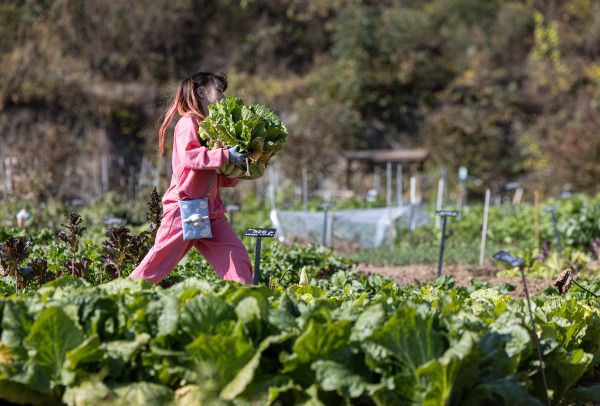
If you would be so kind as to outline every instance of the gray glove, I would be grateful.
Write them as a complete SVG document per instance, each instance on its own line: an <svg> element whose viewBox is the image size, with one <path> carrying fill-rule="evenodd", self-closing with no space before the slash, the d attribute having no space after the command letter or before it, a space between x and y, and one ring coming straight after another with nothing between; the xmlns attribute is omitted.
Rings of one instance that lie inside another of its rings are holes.
<svg viewBox="0 0 600 406"><path fill-rule="evenodd" d="M246 158L249 153L249 152L242 153L238 152L239 146L240 145L237 145L229 149L229 163L232 163L237 167L241 169L246 170Z"/></svg>

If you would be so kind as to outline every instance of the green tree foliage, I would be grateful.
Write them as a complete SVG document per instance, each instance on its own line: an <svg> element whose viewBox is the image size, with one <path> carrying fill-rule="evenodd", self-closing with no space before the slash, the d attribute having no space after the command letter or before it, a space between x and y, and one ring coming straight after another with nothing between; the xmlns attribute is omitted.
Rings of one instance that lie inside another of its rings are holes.
<svg viewBox="0 0 600 406"><path fill-rule="evenodd" d="M0 6L0 134L22 153L36 134L50 157L19 169L29 181L28 189L46 189L90 159L69 160L56 142L57 136L68 150L90 155L106 144L105 152L129 150L133 164L138 164L143 141L147 141L146 151L155 151L155 120L163 93L170 93L180 79L203 67L226 71L231 79L230 93L252 103L268 105L285 119L291 134L282 155L288 176L298 181L301 166L335 175L337 151L346 149L428 147L432 153L431 167L445 166L452 175L460 164L495 188L513 179L553 194L567 182L579 191L598 191L600 143L595 135L600 89L600 4L591 0L521 2L516 0L419 0L415 1L355 0L153 0L109 2L98 0L5 1ZM66 196L72 184L35 197L40 202L51 196Z"/></svg>

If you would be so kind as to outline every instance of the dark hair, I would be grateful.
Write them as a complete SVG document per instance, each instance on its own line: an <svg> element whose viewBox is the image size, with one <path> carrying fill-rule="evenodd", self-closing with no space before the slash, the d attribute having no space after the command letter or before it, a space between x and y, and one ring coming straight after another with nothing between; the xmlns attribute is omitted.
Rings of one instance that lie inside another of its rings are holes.
<svg viewBox="0 0 600 406"><path fill-rule="evenodd" d="M201 120L206 119L201 111L200 104L197 98L196 90L201 87L205 87L219 80L224 92L227 87L227 76L222 73L218 73L202 71L194 74L181 82L169 106L163 116L162 124L159 131L159 139L160 157L163 153L164 137L167 129L176 113L182 116L191 116Z"/></svg>
<svg viewBox="0 0 600 406"><path fill-rule="evenodd" d="M189 80L191 80L194 84L194 91L199 87L203 87L208 85L211 81L218 80L220 81L223 88L222 90L226 91L228 85L227 81L227 77L224 73L202 72L198 72L190 76Z"/></svg>

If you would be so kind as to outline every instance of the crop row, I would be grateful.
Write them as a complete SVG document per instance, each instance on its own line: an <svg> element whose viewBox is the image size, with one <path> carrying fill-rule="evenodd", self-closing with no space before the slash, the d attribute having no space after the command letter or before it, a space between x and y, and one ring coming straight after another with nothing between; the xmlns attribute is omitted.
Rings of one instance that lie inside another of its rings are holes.
<svg viewBox="0 0 600 406"><path fill-rule="evenodd" d="M181 404L286 404L429 405L546 405L546 391L525 301L512 300L497 289L487 286L457 287L449 276L421 286L400 286L378 275L358 278L341 270L328 280L313 280L309 285L272 288L190 278L167 289L145 282L123 278L93 287L80 278L67 276L46 284L36 291L0 299L0 398L14 403L92 405L129 403L154 405ZM595 299L588 298L587 293L576 287L562 296L552 289L532 299L536 333L539 338L549 400L553 404L584 401L600 397L600 386L585 387L581 378L594 379L593 370L600 356L600 310ZM600 283L585 283L588 290L598 292Z"/></svg>

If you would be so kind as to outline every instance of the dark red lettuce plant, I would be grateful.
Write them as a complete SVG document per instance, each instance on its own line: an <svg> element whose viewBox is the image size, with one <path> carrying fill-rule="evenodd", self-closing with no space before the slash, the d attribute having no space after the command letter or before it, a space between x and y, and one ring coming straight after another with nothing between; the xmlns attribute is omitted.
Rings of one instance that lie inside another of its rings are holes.
<svg viewBox="0 0 600 406"><path fill-rule="evenodd" d="M104 235L109 239L104 241L104 244L101 255L101 262L105 269L111 273L113 277L120 278L128 263L134 263L134 256L132 256L132 250L134 251L139 250L139 247L133 247L136 245L136 241L132 241L132 236L129 229L124 226L119 226L108 230Z"/></svg>
<svg viewBox="0 0 600 406"><path fill-rule="evenodd" d="M29 249L32 245L32 243L21 238L8 237L5 243L0 243L0 275L2 276L13 275L15 279L15 291L18 292L18 286L21 285L24 289L25 285L23 278L19 276L20 267L29 254Z"/></svg>
<svg viewBox="0 0 600 406"><path fill-rule="evenodd" d="M78 250L80 240L83 232L86 228L80 225L83 219L80 215L74 212L69 213L71 214L65 216L67 219L67 224L62 224L62 226L67 228L67 232L61 230L58 234L58 238L62 240L65 244L72 254L71 271L71 275L75 275L76 272L75 267L75 255Z"/></svg>
<svg viewBox="0 0 600 406"><path fill-rule="evenodd" d="M34 278L38 284L40 286L49 282L57 277L54 273L48 270L47 258L43 257L42 259L36 258L28 260L27 266L30 267Z"/></svg>

